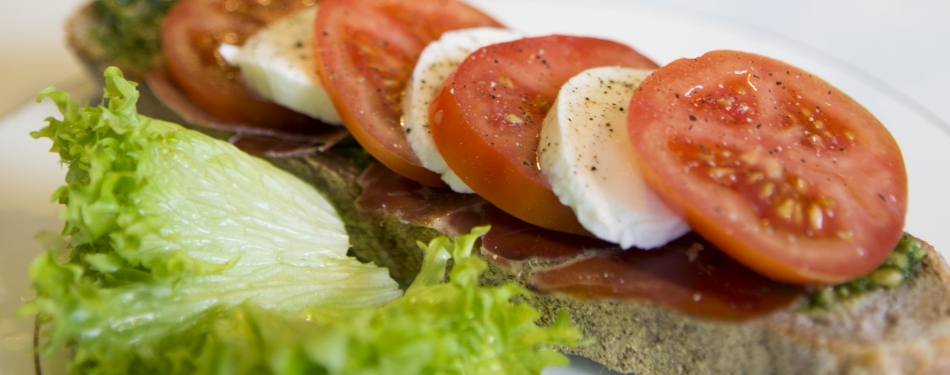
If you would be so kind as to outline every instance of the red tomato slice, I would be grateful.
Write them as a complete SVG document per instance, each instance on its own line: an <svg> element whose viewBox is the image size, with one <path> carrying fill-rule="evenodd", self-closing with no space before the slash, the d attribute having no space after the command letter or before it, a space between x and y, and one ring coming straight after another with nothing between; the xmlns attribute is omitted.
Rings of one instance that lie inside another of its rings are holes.
<svg viewBox="0 0 950 375"><path fill-rule="evenodd" d="M502 27L497 21L464 3L453 0L328 0L322 3L317 16L315 31L315 46L318 59L317 67L321 80L345 124L357 141L380 162L401 175L427 185L441 187L446 186L439 176L423 167L407 142L401 122L401 102L404 88L422 51L428 43L437 39L446 31L481 26Z"/></svg>
<svg viewBox="0 0 950 375"><path fill-rule="evenodd" d="M830 283L854 279L869 272L884 260L901 236L907 204L907 177L899 147L888 131L874 116L848 96L817 77L785 63L757 55L732 51L714 51L695 59L680 59L658 70L641 84L632 99L628 123L631 140L650 184L669 205L684 212L693 229L745 265L775 279L799 283Z"/></svg>
<svg viewBox="0 0 950 375"><path fill-rule="evenodd" d="M567 80L586 69L603 66L623 66L637 68L656 68L656 64L627 46L611 41L583 37L547 36L526 39L484 47L468 57L446 83L430 108L431 129L436 145L450 167L474 191L501 209L522 220L541 227L571 233L586 234L571 209L561 204L540 170L537 160L540 127L560 88Z"/></svg>
<svg viewBox="0 0 950 375"><path fill-rule="evenodd" d="M221 43L242 44L247 37L262 27L302 7L313 4L314 0L271 0L266 2L246 0L181 0L172 7L162 26L162 46L167 69L174 82L188 98L208 113L226 121L290 133L309 134L324 124L319 121L285 108L258 96L246 88L238 68L229 67L217 51Z"/></svg>

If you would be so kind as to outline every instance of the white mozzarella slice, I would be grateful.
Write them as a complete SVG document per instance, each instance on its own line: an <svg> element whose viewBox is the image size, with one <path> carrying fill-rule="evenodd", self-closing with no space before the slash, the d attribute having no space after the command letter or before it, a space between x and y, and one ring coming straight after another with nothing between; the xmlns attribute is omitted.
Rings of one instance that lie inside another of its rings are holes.
<svg viewBox="0 0 950 375"><path fill-rule="evenodd" d="M318 6L312 6L301 10L259 30L248 38L242 46L222 44L219 51L228 64L239 67L246 83L252 90L278 104L330 124L343 124L332 104L317 75L313 54L313 26Z"/></svg>
<svg viewBox="0 0 950 375"><path fill-rule="evenodd" d="M522 34L504 29L483 27L447 32L442 35L440 39L429 44L422 52L414 70L403 99L403 122L409 144L421 161L422 165L433 172L441 174L443 179L455 192L471 193L473 192L448 166L437 149L429 128L429 105L437 94L443 83L466 57L477 49L490 45L522 38Z"/></svg>
<svg viewBox="0 0 950 375"><path fill-rule="evenodd" d="M627 131L627 113L623 108L628 106L637 85L650 74L651 70L605 67L588 70L574 77L562 86L557 99L542 125L539 158L541 166L559 200L573 209L583 227L599 238L616 243L625 248L636 247L647 249L661 246L689 231L689 226L669 209L664 204L646 184L636 166Z"/></svg>

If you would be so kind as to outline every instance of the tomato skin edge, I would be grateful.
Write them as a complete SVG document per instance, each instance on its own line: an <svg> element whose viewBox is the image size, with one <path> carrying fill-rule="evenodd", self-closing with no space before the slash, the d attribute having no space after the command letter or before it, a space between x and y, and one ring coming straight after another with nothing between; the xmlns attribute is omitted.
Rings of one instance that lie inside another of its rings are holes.
<svg viewBox="0 0 950 375"><path fill-rule="evenodd" d="M775 280L798 284L815 284L814 278L806 277L784 265L767 258L738 241L713 220L702 215L699 210L693 208L681 197L674 193L666 186L668 182L659 177L644 161L638 158L638 163L644 178L655 193L669 208L688 223L692 230L724 252L731 258L763 275ZM734 249L743 249L738 252Z"/></svg>
<svg viewBox="0 0 950 375"><path fill-rule="evenodd" d="M661 178L642 160L638 158L637 162L648 184L656 194L671 210L685 219L693 230L735 260L749 268L776 281L805 285L825 285L846 282L864 276L867 272L859 272L831 277L825 274L801 272L792 267L770 258L761 253L758 248L748 245L737 239L736 233L731 233L721 225L717 224L717 217L708 216L700 210L692 207L681 197L671 191L668 186L670 182ZM903 231L897 231L884 242L890 244L890 249L897 245L902 235ZM884 260L889 252L885 252L879 261ZM880 263L875 261L874 266ZM904 227L902 221L900 227Z"/></svg>
<svg viewBox="0 0 950 375"><path fill-rule="evenodd" d="M389 151L362 127L337 93L328 91L329 97L349 132L362 147L378 161L390 169L403 176L430 187L441 188L448 188L447 184L442 180L440 175L429 170L416 163L406 160L398 155ZM330 79L326 78L331 74L324 64L318 64L318 74L321 79L321 84L328 86Z"/></svg>
<svg viewBox="0 0 950 375"><path fill-rule="evenodd" d="M515 212L526 212L525 206L536 214L531 217L516 215L519 219L541 227L568 233L590 236L590 233L581 226L571 208L562 204L556 196L546 187L531 183L526 184L519 171L502 155L489 145L475 140L480 138L471 127L466 125L457 102L449 91L452 86L448 80L430 105L430 117L431 131L436 145L443 157L450 166L464 166L468 173L458 175L464 183L504 211L505 209L494 202L515 202L520 209ZM512 198L509 191L526 191L518 197ZM466 150L466 153L446 152L453 149ZM570 221L556 220L570 216ZM474 158L466 157L468 155L478 155Z"/></svg>
<svg viewBox="0 0 950 375"><path fill-rule="evenodd" d="M320 49L323 35L329 30L324 30L319 27L322 19L341 13L348 17L354 17L346 10L347 3L342 1L331 4L323 3L315 21L314 35L315 61L316 69L322 85L326 88L327 93L344 124L356 141L372 156L388 168L403 176L428 186L438 188L448 188L447 184L442 180L440 175L429 170L422 166L418 160L410 160L415 158L415 154L410 151L404 156L388 148L385 140L379 139L372 134L369 129L361 124L358 118L362 117L372 120L371 116L357 116L353 111L361 109L349 107L345 96L359 96L351 91L332 89L349 83L344 81L334 82L338 79L345 80L349 73L336 74L328 65L332 63L345 70L354 68L345 62L346 48L334 47L327 50ZM382 3L368 2L364 6L372 11ZM368 11L359 8L356 14ZM339 26L334 23L327 26ZM331 33L340 31L332 29Z"/></svg>
<svg viewBox="0 0 950 375"><path fill-rule="evenodd" d="M687 221L696 232L728 254L732 258L761 274L766 275L774 280L796 284L809 285L818 285L835 284L852 280L866 275L866 271L832 278L825 274L801 272L793 268L764 256L758 252L756 248L747 246L730 235L720 226L716 225L714 221L695 214L690 214L687 209ZM891 244L890 248L895 247L901 238L902 232L897 232L893 239L886 242ZM881 262L874 261L875 266ZM884 259L889 252L885 252Z"/></svg>

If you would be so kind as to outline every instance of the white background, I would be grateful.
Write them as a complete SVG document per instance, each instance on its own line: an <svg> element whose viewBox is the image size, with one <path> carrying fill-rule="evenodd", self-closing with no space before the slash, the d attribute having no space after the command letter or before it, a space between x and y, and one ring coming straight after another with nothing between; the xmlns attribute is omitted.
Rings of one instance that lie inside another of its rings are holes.
<svg viewBox="0 0 950 375"><path fill-rule="evenodd" d="M950 44L950 3L940 0L825 0L779 1L729 0L703 1L695 0L635 1L613 0L618 5L651 5L748 28L752 32L773 33L851 65L863 75L877 78L880 83L916 101L941 118L944 124L950 122ZM49 0L19 1L5 0L0 3L0 114L6 112L50 83L62 82L79 72L80 68L64 47L60 22L85 0ZM543 9L538 9L535 17L544 17ZM676 30L656 30L659 35Z"/></svg>
<svg viewBox="0 0 950 375"><path fill-rule="evenodd" d="M844 86L869 88L877 93L848 92L885 120L889 128L915 127L909 132L928 141L901 143L906 156L920 148L941 148L945 151L923 153L908 160L912 180L933 173L946 176L950 173L950 159L942 157L950 150L950 36L950 2L933 0L759 1L720 0L712 1L671 0L663 1L537 1L471 0L515 28L514 20L526 20L537 27L528 31L583 32L589 28L605 29L596 15L574 18L562 11L583 4L610 12L614 10L644 9L646 14L677 14L684 23L652 24L650 31L616 37L640 46L641 39L644 52L661 51L653 55L661 64L677 57L663 51L663 42L683 44L695 39L696 53L716 47L715 33L696 33L690 24L712 25L729 33L745 34L780 44L790 59L807 65L811 61L844 75L835 76ZM0 375L24 373L31 363L28 356L31 339L28 322L14 318L14 311L29 294L25 268L39 249L30 237L39 230L59 231L61 225L56 218L57 206L48 203L48 197L63 179L55 156L44 152L49 142L32 140L26 133L43 125L37 115L51 110L27 104L38 91L51 84L88 96L90 87L84 85L80 66L65 48L61 24L83 0L54 0L22 1L4 0L0 2L0 115L6 115L6 121L0 122L0 320ZM943 208L947 206L950 183L945 177L928 180L919 197L913 196L907 229L935 242L946 254L950 248ZM628 11L623 18L603 16L611 30L623 30L643 21ZM906 120L886 116L895 103L913 112ZM548 12L545 4L559 4L557 13ZM518 14L501 14L497 10L516 9ZM850 85L851 79L864 85Z"/></svg>

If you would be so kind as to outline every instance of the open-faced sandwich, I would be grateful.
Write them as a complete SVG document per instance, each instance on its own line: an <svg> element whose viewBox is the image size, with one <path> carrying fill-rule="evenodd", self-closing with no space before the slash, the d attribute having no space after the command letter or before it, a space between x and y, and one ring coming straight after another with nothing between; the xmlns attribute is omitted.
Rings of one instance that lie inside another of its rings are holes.
<svg viewBox="0 0 950 375"><path fill-rule="evenodd" d="M513 281L533 291L522 299L541 312L540 323L552 323L563 309L582 330L588 344L560 348L622 372L658 374L937 374L950 372L950 275L943 260L927 243L903 232L908 182L899 147L881 123L850 97L810 73L768 57L737 51L717 51L659 66L629 46L603 39L562 35L528 36L505 28L487 14L455 0L341 0L309 1L181 0L169 1L96 2L78 12L68 25L69 44L94 73L114 64L140 83L139 112L201 130L259 156L317 187L341 215L355 256L385 268L405 286L415 278L425 262L416 241L465 235L477 227L489 226L474 252L489 264L480 282L494 286Z"/></svg>

